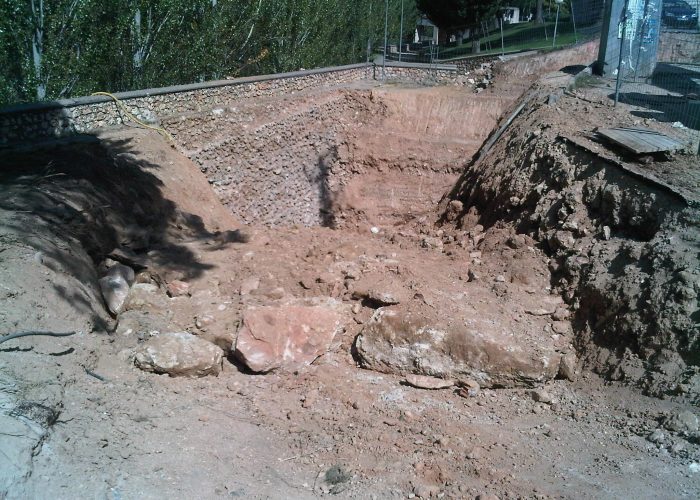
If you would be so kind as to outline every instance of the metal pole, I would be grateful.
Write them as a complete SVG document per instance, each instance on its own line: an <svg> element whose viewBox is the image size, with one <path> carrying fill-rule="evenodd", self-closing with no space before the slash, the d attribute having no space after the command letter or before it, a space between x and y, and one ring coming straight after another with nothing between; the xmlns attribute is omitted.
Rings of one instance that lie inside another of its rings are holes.
<svg viewBox="0 0 700 500"><path fill-rule="evenodd" d="M382 72L382 79L385 80L386 78L386 60L387 54L388 32L388 0L385 0L385 19L384 42L383 58L382 65L383 63Z"/></svg>
<svg viewBox="0 0 700 500"><path fill-rule="evenodd" d="M574 0L570 0L570 8L572 21L573 25L575 41L576 45L578 42L576 25L574 11Z"/></svg>
<svg viewBox="0 0 700 500"><path fill-rule="evenodd" d="M372 14L372 9L373 1L369 1L369 6L368 29L367 52L367 63L369 63L371 57L372 45L372 41L371 43L373 29Z"/></svg>
<svg viewBox="0 0 700 500"><path fill-rule="evenodd" d="M614 105L616 106L619 101L619 92L621 84L621 73L624 45L626 35L626 31L628 11L628 4L629 0L625 0L625 1L622 19L623 26L622 31L622 36L620 42L620 48L618 61L616 81L615 96Z"/></svg>
<svg viewBox="0 0 700 500"><path fill-rule="evenodd" d="M400 23L399 44L399 49L398 58L399 62L401 61L402 49L403 24L404 22L404 0L401 0L401 18Z"/></svg>
<svg viewBox="0 0 700 500"><path fill-rule="evenodd" d="M560 5L561 4L557 3L557 10L555 24L553 36L553 41L552 45L553 49L555 47L557 31L558 24L559 12Z"/></svg>
<svg viewBox="0 0 700 500"><path fill-rule="evenodd" d="M504 44L503 25L503 19L501 16L500 21L500 25L501 39L502 51L502 55L504 55Z"/></svg>

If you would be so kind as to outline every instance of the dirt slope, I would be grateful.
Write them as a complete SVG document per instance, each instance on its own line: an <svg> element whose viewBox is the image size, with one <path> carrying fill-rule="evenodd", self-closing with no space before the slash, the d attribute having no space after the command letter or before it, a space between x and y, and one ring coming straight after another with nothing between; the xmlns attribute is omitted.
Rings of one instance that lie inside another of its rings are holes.
<svg viewBox="0 0 700 500"><path fill-rule="evenodd" d="M587 361L585 365L610 378L638 384L654 395L684 395L697 402L699 396L700 330L700 262L697 250L700 237L696 202L700 189L696 181L697 155L682 153L669 157L634 159L595 138L596 127L640 126L634 110L623 106L616 108L593 86L562 97L553 104L548 104L551 90L544 88L526 107L482 161L473 161L449 196L461 202L458 227L468 229L478 222L487 227L505 222L537 240L550 257L553 286L572 308L577 349ZM646 124L667 133L668 125L647 120Z"/></svg>

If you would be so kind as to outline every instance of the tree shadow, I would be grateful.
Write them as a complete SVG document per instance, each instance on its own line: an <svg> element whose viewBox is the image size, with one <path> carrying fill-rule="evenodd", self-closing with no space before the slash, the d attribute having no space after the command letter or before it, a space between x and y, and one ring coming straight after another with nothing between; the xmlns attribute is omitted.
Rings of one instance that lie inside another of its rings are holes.
<svg viewBox="0 0 700 500"><path fill-rule="evenodd" d="M319 155L314 169L310 169L305 172L308 180L311 185L317 188L319 200L319 216L320 226L331 228L336 228L335 203L335 196L330 187L330 179L332 166L337 161L338 157L337 146L332 146L329 150Z"/></svg>
<svg viewBox="0 0 700 500"><path fill-rule="evenodd" d="M212 266L200 261L192 250L183 244L183 237L216 240L219 248L244 240L237 235L209 232L200 216L179 210L175 203L163 196L163 183L153 172L162 167L144 160L133 148L131 139L113 140L84 135L73 139L56 141L41 147L0 151L0 236L12 245L35 249L38 261L55 271L68 275L79 282L71 291L61 284L53 283L54 291L80 316L89 315L96 329L106 329L105 314L98 291L96 267L115 249L122 249L129 254L141 257L152 268L176 273L184 279L196 278Z"/></svg>

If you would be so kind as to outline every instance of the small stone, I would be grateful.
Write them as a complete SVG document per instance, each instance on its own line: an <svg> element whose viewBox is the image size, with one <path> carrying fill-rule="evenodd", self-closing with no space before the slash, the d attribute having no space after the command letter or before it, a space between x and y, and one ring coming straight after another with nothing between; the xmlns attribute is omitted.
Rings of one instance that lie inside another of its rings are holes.
<svg viewBox="0 0 700 500"><path fill-rule="evenodd" d="M676 433L685 434L698 432L699 424L697 416L693 413L687 410L676 412L669 417L664 422L664 426L666 429Z"/></svg>
<svg viewBox="0 0 700 500"><path fill-rule="evenodd" d="M421 247L430 249L443 250L443 243L440 238L430 237L424 237L421 241Z"/></svg>
<svg viewBox="0 0 700 500"><path fill-rule="evenodd" d="M379 234L380 230L376 227L374 226L370 228L370 232L373 234Z"/></svg>
<svg viewBox="0 0 700 500"><path fill-rule="evenodd" d="M308 290L312 288L314 284L315 280L310 276L304 276L299 280L299 284L305 289Z"/></svg>
<svg viewBox="0 0 700 500"><path fill-rule="evenodd" d="M465 398L476 397L480 390L480 384L472 379L459 380L460 389L457 392L458 395Z"/></svg>
<svg viewBox="0 0 700 500"><path fill-rule="evenodd" d="M205 314L196 317L195 321L195 325L199 330L205 330L209 326L214 323L215 320L213 316Z"/></svg>
<svg viewBox="0 0 700 500"><path fill-rule="evenodd" d="M468 272L468 281L471 282L479 281L480 277L479 276L474 270L470 269Z"/></svg>
<svg viewBox="0 0 700 500"><path fill-rule="evenodd" d="M603 237L606 241L611 239L611 230L609 226L604 226L603 229Z"/></svg>
<svg viewBox="0 0 700 500"><path fill-rule="evenodd" d="M239 292L241 296L250 295L251 293L259 288L260 282L259 278L255 277L248 277L241 282L240 288Z"/></svg>
<svg viewBox="0 0 700 500"><path fill-rule="evenodd" d="M535 316L544 316L553 314L554 312L553 310L549 310L541 308L536 308L534 309L527 309L524 311L528 314Z"/></svg>
<svg viewBox="0 0 700 500"><path fill-rule="evenodd" d="M439 486L433 485L419 484L414 486L413 493L419 498L425 499L428 498L435 497L439 494L440 490Z"/></svg>
<svg viewBox="0 0 700 500"><path fill-rule="evenodd" d="M277 287L265 293L265 296L273 300L279 300L285 297L285 291L282 287Z"/></svg>
<svg viewBox="0 0 700 500"><path fill-rule="evenodd" d="M476 500L500 500L499 497L494 494L488 493L480 493L482 494L477 495Z"/></svg>
<svg viewBox="0 0 700 500"><path fill-rule="evenodd" d="M189 284L179 280L174 280L167 284L167 292L170 297L176 297L187 296L190 294L189 289Z"/></svg>
<svg viewBox="0 0 700 500"><path fill-rule="evenodd" d="M556 321L564 321L570 318L570 312L568 309L564 308L558 308L554 313L551 318Z"/></svg>
<svg viewBox="0 0 700 500"><path fill-rule="evenodd" d="M552 403L553 400L551 395L546 391L542 389L539 389L530 391L530 394L533 400L537 402L548 404Z"/></svg>
<svg viewBox="0 0 700 500"><path fill-rule="evenodd" d="M647 438L650 442L658 444L663 443L666 439L665 433L660 429L655 429Z"/></svg>
<svg viewBox="0 0 700 500"><path fill-rule="evenodd" d="M566 379L572 381L576 381L576 374L577 356L573 353L568 353L561 357L558 374L560 378Z"/></svg>
<svg viewBox="0 0 700 500"><path fill-rule="evenodd" d="M675 454L679 453L685 449L685 443L681 441L674 443L671 448L671 452Z"/></svg>
<svg viewBox="0 0 700 500"><path fill-rule="evenodd" d="M506 278L502 275L498 275L495 277L495 281L499 283L502 283L506 281Z"/></svg>
<svg viewBox="0 0 700 500"><path fill-rule="evenodd" d="M432 390L446 389L451 387L455 384L453 380L447 380L433 377L417 375L406 375L405 382L413 387Z"/></svg>
<svg viewBox="0 0 700 500"><path fill-rule="evenodd" d="M570 325L568 322L564 321L554 321L551 326L553 331L557 334L561 335L565 335L569 333L570 331Z"/></svg>
<svg viewBox="0 0 700 500"><path fill-rule="evenodd" d="M462 214L464 210L463 203L458 200L451 200L448 205L445 213L445 217L447 221L455 221Z"/></svg>
<svg viewBox="0 0 700 500"><path fill-rule="evenodd" d="M485 450L481 447L476 446L470 449L466 454L466 458L470 460L477 460L483 458L485 455Z"/></svg>

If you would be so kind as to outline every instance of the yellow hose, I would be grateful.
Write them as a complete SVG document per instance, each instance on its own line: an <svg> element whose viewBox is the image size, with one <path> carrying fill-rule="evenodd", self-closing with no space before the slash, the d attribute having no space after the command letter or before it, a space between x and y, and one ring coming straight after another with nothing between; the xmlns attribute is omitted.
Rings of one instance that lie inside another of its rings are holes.
<svg viewBox="0 0 700 500"><path fill-rule="evenodd" d="M140 120L129 111L124 104L113 94L106 92L97 92L90 94L93 96L103 96L110 97L115 103L119 110L128 117L128 118L142 127L156 131L173 144L175 144L173 137L163 128L150 125Z"/></svg>

